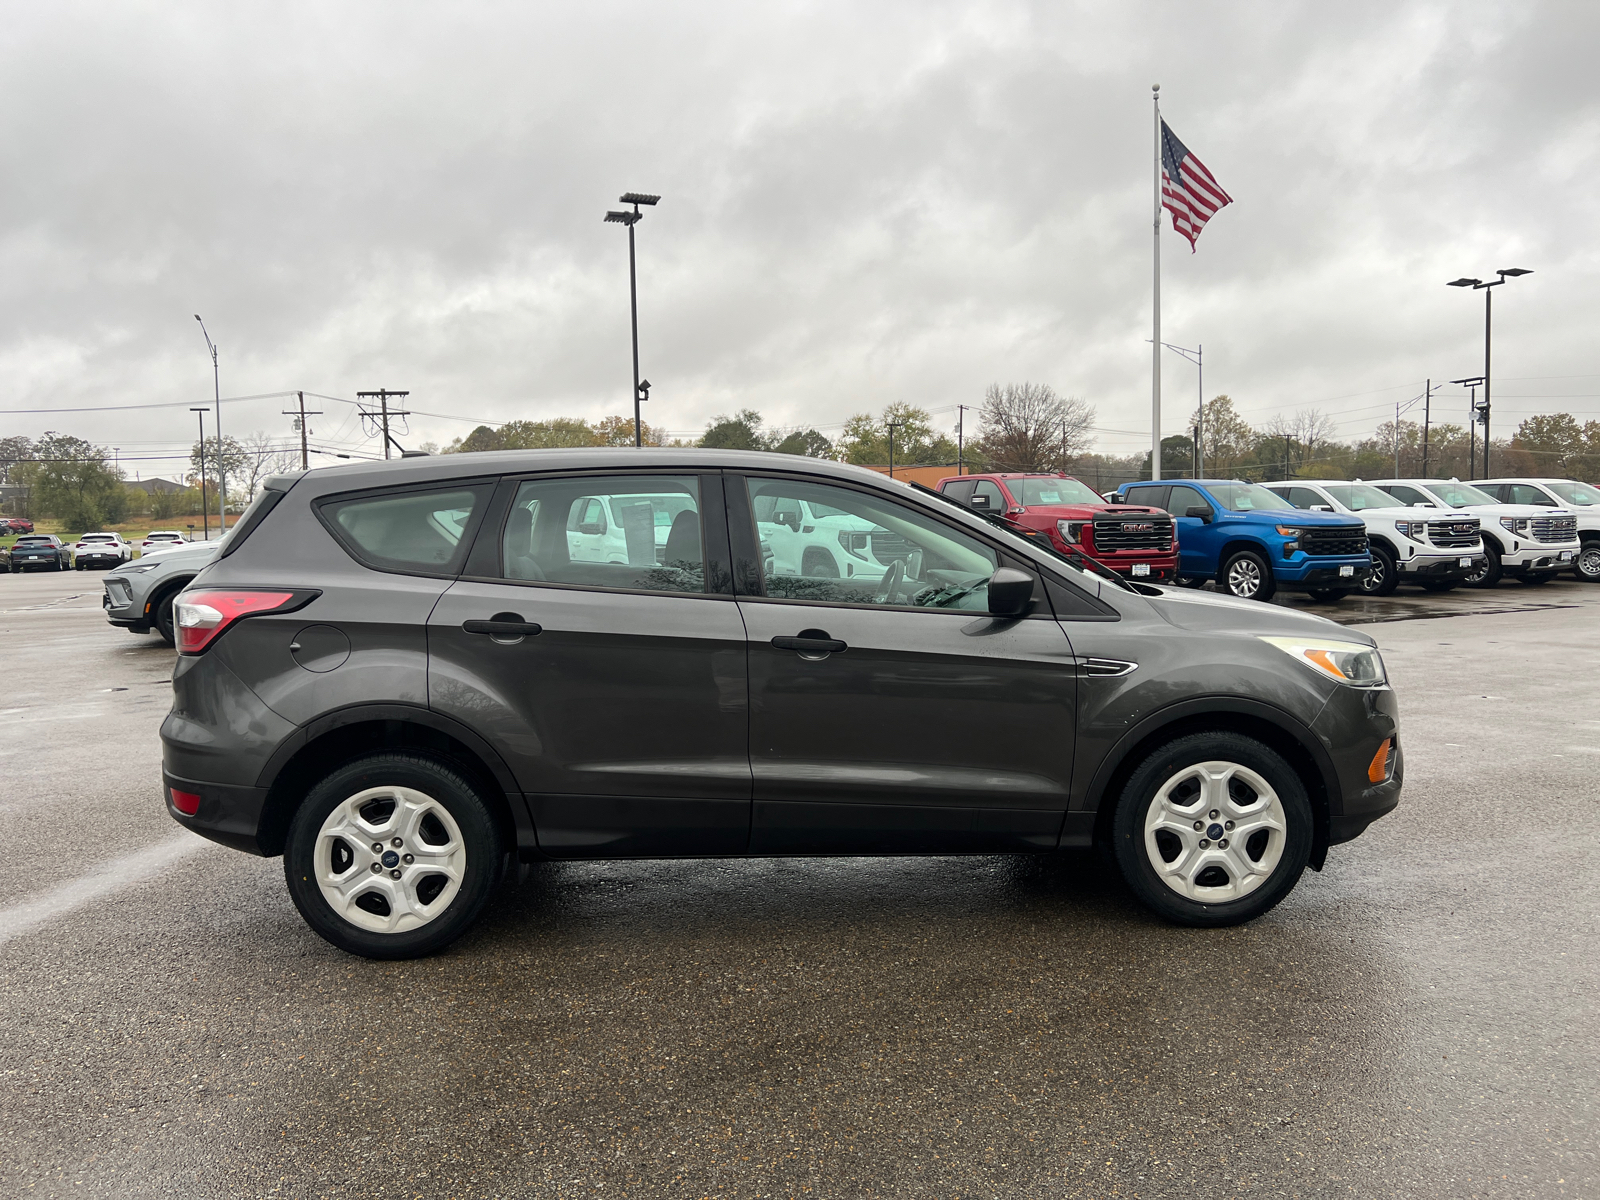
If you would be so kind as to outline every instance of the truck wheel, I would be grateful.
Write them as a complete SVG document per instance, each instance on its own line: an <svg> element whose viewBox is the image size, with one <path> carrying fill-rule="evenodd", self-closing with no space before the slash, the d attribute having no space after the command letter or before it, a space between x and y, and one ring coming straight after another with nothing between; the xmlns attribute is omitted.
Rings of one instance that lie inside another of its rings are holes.
<svg viewBox="0 0 1600 1200"><path fill-rule="evenodd" d="M1175 577L1174 582L1177 586L1190 589L1198 589L1203 587L1206 581L1198 577L1186 575L1179 575Z"/></svg>
<svg viewBox="0 0 1600 1200"><path fill-rule="evenodd" d="M378 753L340 767L312 788L290 822L284 857L285 876L293 902L314 931L341 950L373 959L415 958L437 951L459 937L479 915L497 878L502 856L501 840L485 800L465 777L443 762L411 753Z"/></svg>
<svg viewBox="0 0 1600 1200"><path fill-rule="evenodd" d="M1583 543L1572 570L1578 579L1588 582L1600 582L1600 540L1591 540Z"/></svg>
<svg viewBox="0 0 1600 1200"><path fill-rule="evenodd" d="M1394 555L1384 547L1374 544L1371 548L1371 572L1361 583L1360 590L1367 596L1387 596L1395 591L1399 583L1399 576Z"/></svg>
<svg viewBox="0 0 1600 1200"><path fill-rule="evenodd" d="M1235 597L1265 601L1270 599L1277 589L1270 567L1264 558L1253 551L1246 550L1237 552L1223 566L1221 573L1222 590Z"/></svg>
<svg viewBox="0 0 1600 1200"><path fill-rule="evenodd" d="M175 646L175 635L173 605L177 590L169 591L161 598L156 607L154 624L157 633L168 646Z"/></svg>
<svg viewBox="0 0 1600 1200"><path fill-rule="evenodd" d="M1308 595L1315 601L1322 603L1337 603L1350 594L1350 590L1346 589L1312 589Z"/></svg>
<svg viewBox="0 0 1600 1200"><path fill-rule="evenodd" d="M1478 588L1492 587L1499 583L1503 575L1502 560L1498 547L1486 538L1483 544L1485 559L1484 565L1477 568L1470 574L1460 581L1467 586Z"/></svg>
<svg viewBox="0 0 1600 1200"><path fill-rule="evenodd" d="M1272 909L1295 886L1309 859L1314 818L1304 784L1285 760L1266 745L1239 734L1217 731L1184 736L1155 751L1136 769L1118 801L1113 818L1114 855L1124 878L1143 904L1175 923L1205 927L1236 925Z"/></svg>
<svg viewBox="0 0 1600 1200"><path fill-rule="evenodd" d="M804 558L802 569L803 575L814 578L839 578L837 566L831 557L826 552L814 550L807 552Z"/></svg>

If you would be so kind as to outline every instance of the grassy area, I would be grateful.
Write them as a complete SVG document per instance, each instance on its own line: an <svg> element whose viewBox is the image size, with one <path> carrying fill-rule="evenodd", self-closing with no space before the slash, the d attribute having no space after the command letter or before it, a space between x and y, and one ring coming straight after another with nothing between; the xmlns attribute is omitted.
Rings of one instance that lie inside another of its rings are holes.
<svg viewBox="0 0 1600 1200"><path fill-rule="evenodd" d="M133 518L122 523L107 525L96 532L119 532L128 541L134 543L135 554L139 553L137 543L151 532L158 530L179 532L192 540L201 540L205 528L199 513L159 519L154 519L147 516ZM65 542L75 541L85 531L80 529L67 530L59 521L52 518L34 518L35 534L56 534ZM9 548L19 535L7 534L0 537L0 548ZM218 534L216 517L213 513L208 520L212 537ZM229 527L238 519L237 514L229 514Z"/></svg>

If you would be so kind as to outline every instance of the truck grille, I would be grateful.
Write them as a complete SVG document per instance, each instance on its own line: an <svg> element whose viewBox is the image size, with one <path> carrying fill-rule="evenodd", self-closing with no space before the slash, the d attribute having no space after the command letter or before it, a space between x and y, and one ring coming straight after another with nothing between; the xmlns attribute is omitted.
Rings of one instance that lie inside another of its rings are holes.
<svg viewBox="0 0 1600 1200"><path fill-rule="evenodd" d="M1369 543L1364 528L1358 527L1353 529L1306 529L1300 539L1301 547L1306 554L1318 556L1350 556L1365 555L1369 553Z"/></svg>
<svg viewBox="0 0 1600 1200"><path fill-rule="evenodd" d="M1577 518L1573 516L1536 518L1531 523L1532 534L1535 539L1542 542L1566 542L1575 540L1577 535Z"/></svg>
<svg viewBox="0 0 1600 1200"><path fill-rule="evenodd" d="M1100 550L1144 550L1170 552L1173 541L1173 522L1169 516L1152 514L1127 517L1098 517L1092 524L1094 547Z"/></svg>
<svg viewBox="0 0 1600 1200"><path fill-rule="evenodd" d="M1436 547L1462 549L1479 547L1481 540L1479 523L1476 519L1469 521L1439 521L1429 522L1427 527L1429 540Z"/></svg>

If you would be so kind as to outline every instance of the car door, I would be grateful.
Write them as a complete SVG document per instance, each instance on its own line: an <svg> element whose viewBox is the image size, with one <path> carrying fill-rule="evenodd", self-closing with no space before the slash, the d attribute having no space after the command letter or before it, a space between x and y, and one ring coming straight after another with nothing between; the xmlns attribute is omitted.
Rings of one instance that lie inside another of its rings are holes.
<svg viewBox="0 0 1600 1200"><path fill-rule="evenodd" d="M731 590L720 475L639 474L547 475L503 482L462 576L441 598L429 621L429 700L432 707L471 726L497 746L527 797L542 851L557 857L741 853L747 846L750 808L745 633ZM627 540L627 562L578 560L569 550L569 524L595 498L608 499L625 523L635 511L642 536ZM663 551L655 550L651 496L681 501Z"/></svg>
<svg viewBox="0 0 1600 1200"><path fill-rule="evenodd" d="M1164 506L1173 516L1180 545L1180 574L1193 576L1209 574L1214 571L1217 549L1213 532L1217 509L1210 499L1196 489L1186 485L1172 485ZM1192 508L1202 508L1212 514L1211 520L1188 515Z"/></svg>
<svg viewBox="0 0 1600 1200"><path fill-rule="evenodd" d="M749 635L751 761L754 779L751 849L756 852L855 853L1036 849L1056 845L1068 797L1073 758L1076 683L1070 643L1045 602L1031 618L1003 620L987 616L986 585L1002 555L992 544L874 490L796 478L729 475L730 523L739 542L740 609ZM754 513L768 496L778 508L799 500L846 513L868 526L872 559L889 565L876 578L818 578L757 571Z"/></svg>

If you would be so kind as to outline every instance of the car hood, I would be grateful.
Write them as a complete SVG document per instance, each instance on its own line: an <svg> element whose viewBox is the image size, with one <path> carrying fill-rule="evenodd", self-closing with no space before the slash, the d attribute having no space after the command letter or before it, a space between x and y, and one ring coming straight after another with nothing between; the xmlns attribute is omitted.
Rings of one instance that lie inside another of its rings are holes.
<svg viewBox="0 0 1600 1200"><path fill-rule="evenodd" d="M1037 514L1058 519L1091 520L1097 516L1132 517L1166 515L1165 510L1148 506L1114 505L1061 504L1057 505L1030 505L1024 510L1027 515Z"/></svg>
<svg viewBox="0 0 1600 1200"><path fill-rule="evenodd" d="M190 543L163 550L153 550L115 570L111 574L132 574L142 565L148 566L151 560L159 561L162 565L177 564L203 564L213 559L220 548L220 541Z"/></svg>
<svg viewBox="0 0 1600 1200"><path fill-rule="evenodd" d="M1574 515L1572 510L1567 508L1554 508L1546 506L1494 503L1465 506L1472 514L1493 518L1504 517L1518 518L1563 517Z"/></svg>
<svg viewBox="0 0 1600 1200"><path fill-rule="evenodd" d="M1162 618L1177 627L1202 632L1235 632L1240 634L1334 638L1367 645L1377 644L1369 636L1320 616L1266 603L1212 593L1175 588L1160 588L1160 597L1149 597L1149 603Z"/></svg>
<svg viewBox="0 0 1600 1200"><path fill-rule="evenodd" d="M1392 507L1369 509L1344 514L1356 519L1373 516L1388 520L1441 520L1446 521L1470 519L1480 519L1477 513L1461 509L1451 509L1419 508L1397 505Z"/></svg>
<svg viewBox="0 0 1600 1200"><path fill-rule="evenodd" d="M1281 510L1220 510L1221 515L1229 519L1320 528L1365 528L1356 514L1315 512L1290 508Z"/></svg>

